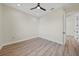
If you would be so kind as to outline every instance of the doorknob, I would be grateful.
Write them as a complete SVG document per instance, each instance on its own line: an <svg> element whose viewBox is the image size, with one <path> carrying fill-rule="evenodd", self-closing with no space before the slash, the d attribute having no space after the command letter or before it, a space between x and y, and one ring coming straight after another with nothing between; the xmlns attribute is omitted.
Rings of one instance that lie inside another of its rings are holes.
<svg viewBox="0 0 79 59"><path fill-rule="evenodd" d="M66 32L63 32L64 35Z"/></svg>

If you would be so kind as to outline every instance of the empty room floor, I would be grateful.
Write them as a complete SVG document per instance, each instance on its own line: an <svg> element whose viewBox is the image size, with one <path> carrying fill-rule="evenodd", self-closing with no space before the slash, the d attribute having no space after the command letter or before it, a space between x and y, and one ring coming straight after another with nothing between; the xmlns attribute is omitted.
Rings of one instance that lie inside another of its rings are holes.
<svg viewBox="0 0 79 59"><path fill-rule="evenodd" d="M3 56L63 56L64 55L63 51L64 51L63 47L64 49L63 45L50 41L47 40L42 38L36 37L38 38L35 38L21 42L9 45L3 47L1 51L0 50L0 55ZM75 53L74 52L74 54L75 54ZM68 55L69 55L69 54L68 53Z"/></svg>
<svg viewBox="0 0 79 59"><path fill-rule="evenodd" d="M62 55L63 53L62 54L62 49L59 47L62 47L62 45L49 41L45 39L40 38L38 37L39 38L34 38L30 40L28 40L18 43L10 45L4 46L0 52L0 55L16 55L14 56L18 55L27 56L28 55L32 56L36 56L39 55L37 56L46 55Z"/></svg>

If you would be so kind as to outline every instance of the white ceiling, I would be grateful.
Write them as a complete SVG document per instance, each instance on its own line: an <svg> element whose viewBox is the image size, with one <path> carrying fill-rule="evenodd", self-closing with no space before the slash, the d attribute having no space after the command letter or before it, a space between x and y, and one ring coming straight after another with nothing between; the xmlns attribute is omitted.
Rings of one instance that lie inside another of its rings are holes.
<svg viewBox="0 0 79 59"><path fill-rule="evenodd" d="M38 4L34 3L7 3L4 5L7 5L15 8L25 12L33 15L37 17L40 17L46 14L51 11L53 11L50 9L54 8L55 9L68 5L67 3L41 3L40 5L47 10L45 11L38 9L30 10L30 8L32 8L36 6ZM20 4L20 6L18 6L16 5Z"/></svg>

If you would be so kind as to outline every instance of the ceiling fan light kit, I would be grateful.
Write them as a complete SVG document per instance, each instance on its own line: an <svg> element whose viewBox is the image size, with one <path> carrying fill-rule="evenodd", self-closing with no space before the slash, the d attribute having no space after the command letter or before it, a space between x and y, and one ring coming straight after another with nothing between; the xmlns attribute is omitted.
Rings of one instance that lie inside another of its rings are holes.
<svg viewBox="0 0 79 59"><path fill-rule="evenodd" d="M40 9L40 7L37 7L37 9Z"/></svg>

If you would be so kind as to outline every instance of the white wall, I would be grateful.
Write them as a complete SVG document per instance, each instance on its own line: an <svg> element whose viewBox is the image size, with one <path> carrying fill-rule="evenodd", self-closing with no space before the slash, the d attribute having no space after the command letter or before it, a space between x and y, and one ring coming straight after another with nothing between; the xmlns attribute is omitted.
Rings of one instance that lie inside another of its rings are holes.
<svg viewBox="0 0 79 59"><path fill-rule="evenodd" d="M2 24L2 28L3 32L2 30L3 34L3 43L1 43L5 45L13 42L20 41L24 39L26 40L34 37L37 37L38 29L37 30L38 24L36 23L39 23L35 20L37 19L31 15L20 11L15 9L8 6L3 5L3 15Z"/></svg>
<svg viewBox="0 0 79 59"><path fill-rule="evenodd" d="M39 37L45 38L51 41L57 42L62 44L63 42L63 33L62 35L63 29L63 22L62 24L63 20L63 11L61 9L57 10L56 10L41 18L35 18L35 17L31 15L18 10L10 7L8 6L3 5L2 8L3 6L3 13L2 26L2 30L3 36L2 45L4 45L14 42L20 41L24 39L26 40L33 37L38 37L39 34Z"/></svg>
<svg viewBox="0 0 79 59"><path fill-rule="evenodd" d="M14 42L20 41L24 39L26 40L33 37L38 37L38 34L40 38L41 37L47 39L51 41L57 42L62 44L63 42L63 33L62 35L63 29L63 10L62 9L56 10L52 11L54 12L49 13L45 16L41 18L35 18L35 17L31 15L20 11L16 9L12 8L8 6L3 5L2 8L3 6L3 13L2 26L3 40L1 42L2 45L4 45Z"/></svg>
<svg viewBox="0 0 79 59"><path fill-rule="evenodd" d="M2 10L1 9L1 4L0 6L0 33L1 31L0 36L0 45L6 45L6 44L14 42L24 40L22 39L26 40L33 37L38 37L38 36L46 39L52 41L62 44L63 44L63 16L64 12L61 8L53 11L44 16L45 17L39 18L35 18L35 17L31 15L18 10L10 7L8 6L3 5L2 8ZM74 20L73 22L72 19L74 17L70 16L72 17L66 18L71 20L67 20L67 25L66 32L67 30L67 35L73 34L73 26L72 27L71 23L73 24ZM1 19L2 15L4 17ZM3 10L3 12L1 15L1 13ZM1 27L2 25L2 29Z"/></svg>
<svg viewBox="0 0 79 59"><path fill-rule="evenodd" d="M0 46L1 48L2 40L2 5L0 3Z"/></svg>
<svg viewBox="0 0 79 59"><path fill-rule="evenodd" d="M45 16L40 19L40 29L39 32L40 30L39 35L40 37L45 38L49 40L63 44L63 10L61 9L57 9L59 10L55 10L50 13L47 13L49 14Z"/></svg>

